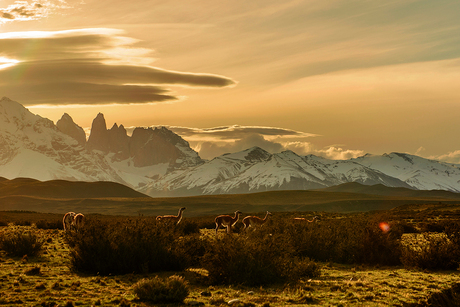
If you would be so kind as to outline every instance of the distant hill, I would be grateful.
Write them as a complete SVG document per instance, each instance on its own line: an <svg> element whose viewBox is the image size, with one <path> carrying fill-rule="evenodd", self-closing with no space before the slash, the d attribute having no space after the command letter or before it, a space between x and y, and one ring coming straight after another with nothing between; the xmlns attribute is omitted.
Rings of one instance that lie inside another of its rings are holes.
<svg viewBox="0 0 460 307"><path fill-rule="evenodd" d="M131 198L148 197L148 196L121 184L112 182L77 182L61 180L41 181L28 178L18 178L10 180L0 177L0 197L11 196L29 196L42 198L61 199L88 198L111 198L115 197L122 198Z"/></svg>
<svg viewBox="0 0 460 307"><path fill-rule="evenodd" d="M55 180L42 182L36 180L23 178L11 180L0 179L0 211L11 210L20 210L63 214L69 211L76 211L86 213L97 213L111 215L134 215L155 216L161 214L176 214L179 207L187 207L184 216L201 216L231 213L239 209L243 214L268 211L275 212L298 212L313 211L336 212L350 212L392 209L404 205L439 203L452 204L460 204L460 194L443 191L424 191L396 188L389 188L382 186L368 186L357 184L346 184L322 190L271 191L247 194L235 194L207 195L186 197L152 198L117 183L105 182L74 182Z"/></svg>
<svg viewBox="0 0 460 307"><path fill-rule="evenodd" d="M460 193L456 193L448 191L442 190L420 190L412 189L401 187L388 187L384 185L380 184L372 185L365 185L354 182L350 182L318 190L320 191L333 192L359 193L362 194L377 195L399 197L422 198L431 198L460 199Z"/></svg>

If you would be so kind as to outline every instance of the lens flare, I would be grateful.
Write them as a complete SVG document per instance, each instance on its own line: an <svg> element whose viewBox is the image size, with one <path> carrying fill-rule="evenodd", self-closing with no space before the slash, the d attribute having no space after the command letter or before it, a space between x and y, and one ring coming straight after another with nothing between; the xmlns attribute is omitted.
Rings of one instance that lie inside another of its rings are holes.
<svg viewBox="0 0 460 307"><path fill-rule="evenodd" d="M386 222L383 222L379 223L379 228L385 233L387 233L390 229L390 225Z"/></svg>

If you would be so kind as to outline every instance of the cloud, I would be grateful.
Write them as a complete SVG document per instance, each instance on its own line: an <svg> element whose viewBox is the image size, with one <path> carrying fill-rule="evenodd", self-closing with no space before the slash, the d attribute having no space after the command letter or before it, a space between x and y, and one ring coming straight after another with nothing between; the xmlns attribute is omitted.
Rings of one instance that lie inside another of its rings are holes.
<svg viewBox="0 0 460 307"><path fill-rule="evenodd" d="M223 154L228 153L238 152L252 147L257 146L271 153L277 153L288 150L292 151L301 156L310 155L314 155L335 160L345 160L358 157L364 155L364 151L360 150L356 150L344 149L340 147L331 146L321 149L317 149L312 143L303 141L292 142L276 141L272 141L265 139L265 137L259 134L252 134L235 141L219 142L206 141L198 144L195 148L203 159L210 159Z"/></svg>
<svg viewBox="0 0 460 307"><path fill-rule="evenodd" d="M360 150L349 150L338 147L333 146L329 146L329 147L319 150L315 151L317 155L336 160L345 160L358 157L364 155L365 153L364 151Z"/></svg>
<svg viewBox="0 0 460 307"><path fill-rule="evenodd" d="M262 148L267 151L273 153L281 152L285 149L282 144L275 142L266 140L262 135L258 134L249 134L235 141L221 142L220 143L207 141L202 143L198 145L196 149L197 149L201 157L207 159L222 155L222 154L229 153L237 152L256 146Z"/></svg>
<svg viewBox="0 0 460 307"><path fill-rule="evenodd" d="M178 134L193 140L197 138L201 140L204 139L227 140L231 140L236 141L251 135L257 134L262 135L268 139L273 138L287 137L294 138L302 138L319 136L315 134L302 132L284 128L274 127L232 125L230 126L225 126L209 128L200 128L178 127L170 126L167 128Z"/></svg>
<svg viewBox="0 0 460 307"><path fill-rule="evenodd" d="M319 148L310 142L287 142L283 144L283 145L286 150L290 150L300 155L310 155L310 154L330 159L337 160L345 160L358 157L363 155L366 153L362 150L355 150L345 149L336 145L327 146L323 148Z"/></svg>
<svg viewBox="0 0 460 307"><path fill-rule="evenodd" d="M0 34L0 57L6 65L0 65L0 91L5 95L26 105L49 104L112 104L149 103L178 100L180 97L171 92L170 86L218 88L233 86L237 83L229 78L214 74L183 72L163 69L149 65L153 62L152 50L136 47L137 39L122 36L122 31L111 29L80 29L65 31L38 31L7 33Z"/></svg>
<svg viewBox="0 0 460 307"><path fill-rule="evenodd" d="M3 19L11 19L9 20L15 19L15 16L7 12L2 12L2 13L0 17Z"/></svg>
<svg viewBox="0 0 460 307"><path fill-rule="evenodd" d="M8 22L19 21L23 21L34 20L46 17L54 11L55 9L63 7L67 7L65 1L53 1L46 0L39 2L33 2L29 3L29 1L16 1L12 4L5 8L0 8L0 24Z"/></svg>
<svg viewBox="0 0 460 307"><path fill-rule="evenodd" d="M305 140L314 137L319 137L319 135L290 129L277 127L249 126L232 125L226 126L207 128L194 128L188 127L166 126L169 129L181 136L190 143L190 146L196 150L203 159L210 159L228 153L232 153L242 151L252 147L257 146L271 153L278 153L283 151L290 150L300 155L306 155L311 154L331 159L341 159L339 160L354 158L363 155L365 151L345 149L336 145L328 146L324 148L319 148L310 142ZM128 134L132 133L135 127L127 127Z"/></svg>
<svg viewBox="0 0 460 307"><path fill-rule="evenodd" d="M446 154L435 156L431 156L427 158L445 162L450 163L460 164L460 150L456 150L454 151Z"/></svg>

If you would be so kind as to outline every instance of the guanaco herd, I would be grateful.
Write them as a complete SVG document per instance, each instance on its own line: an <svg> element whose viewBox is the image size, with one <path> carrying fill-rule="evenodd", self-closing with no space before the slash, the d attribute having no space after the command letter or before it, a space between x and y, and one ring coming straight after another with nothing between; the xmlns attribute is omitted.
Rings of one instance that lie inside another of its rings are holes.
<svg viewBox="0 0 460 307"><path fill-rule="evenodd" d="M77 214L73 212L69 212L64 215L63 222L63 226L65 231L73 229L77 230L81 229L84 225L85 218L83 214L79 213ZM226 215L220 215L215 218L216 229L215 230L217 236L218 230L221 226L227 228L227 232L229 235L232 231L232 227L237 223L242 212L237 210L234 216ZM244 231L250 227L254 227L263 225L267 221L269 216L273 214L267 211L265 216L263 219L259 217L255 216L247 216L241 221L244 225ZM181 207L177 215L165 215L157 216L156 220L160 222L168 223L178 225L182 219L183 211L187 208ZM303 218L294 218L293 221L302 223L305 222L315 222L319 220L318 216L314 216L312 220L310 220Z"/></svg>

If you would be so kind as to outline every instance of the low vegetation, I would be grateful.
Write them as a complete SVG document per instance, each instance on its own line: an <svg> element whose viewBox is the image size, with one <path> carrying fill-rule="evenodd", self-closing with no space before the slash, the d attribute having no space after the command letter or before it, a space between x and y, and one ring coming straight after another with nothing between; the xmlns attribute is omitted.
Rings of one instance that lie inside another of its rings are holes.
<svg viewBox="0 0 460 307"><path fill-rule="evenodd" d="M151 217L116 217L89 215L84 230L65 232L58 226L59 216L46 217L36 213L33 219L3 220L0 214L0 241L0 304L33 306L80 305L148 306L152 304L172 303L226 305L229 301L242 306L323 305L399 305L424 306L431 302L445 302L458 297L458 286L460 251L460 207L424 206L420 205L382 212L345 214L309 212L299 213L275 213L263 226L243 230L241 223L237 224L232 235L227 235L223 229L216 236L212 217L186 218L177 226L160 223ZM293 222L293 216L311 217L315 215L320 217L318 222ZM17 216L34 214L17 212Z"/></svg>
<svg viewBox="0 0 460 307"><path fill-rule="evenodd" d="M44 240L39 236L34 228L30 228L25 231L19 227L12 226L7 228L1 232L0 241L0 249L5 251L9 255L19 257L29 256L32 257L39 255L42 251Z"/></svg>
<svg viewBox="0 0 460 307"><path fill-rule="evenodd" d="M175 246L181 232L172 227L170 229L152 219L131 219L112 221L96 219L89 219L82 231L65 233L70 247L71 264L76 271L103 275L114 274L141 273L149 273L163 271L180 271L185 269L187 264L185 253Z"/></svg>
<svg viewBox="0 0 460 307"><path fill-rule="evenodd" d="M147 279L143 279L137 282L133 287L133 291L141 301L148 301L154 303L182 303L188 295L189 291L187 283L182 276L173 275L166 279L163 279L157 276Z"/></svg>

